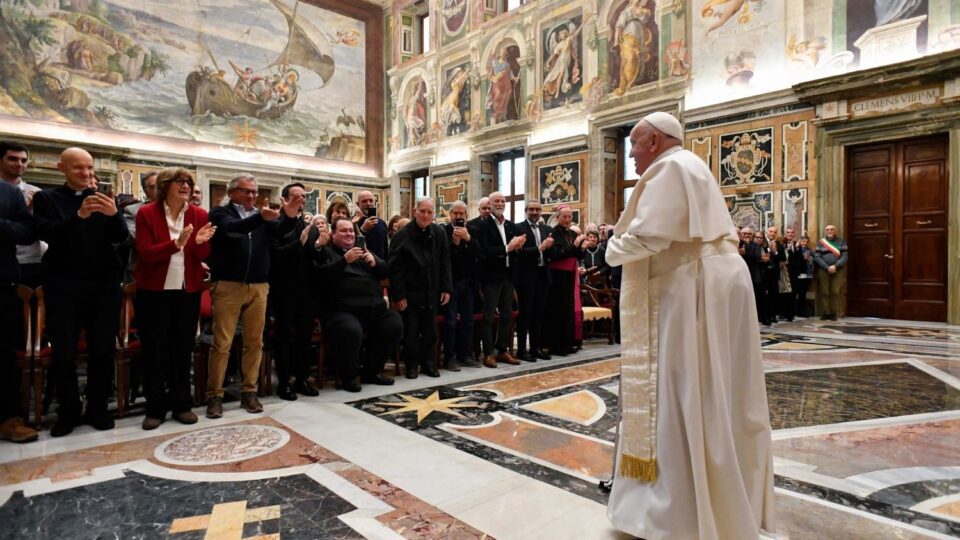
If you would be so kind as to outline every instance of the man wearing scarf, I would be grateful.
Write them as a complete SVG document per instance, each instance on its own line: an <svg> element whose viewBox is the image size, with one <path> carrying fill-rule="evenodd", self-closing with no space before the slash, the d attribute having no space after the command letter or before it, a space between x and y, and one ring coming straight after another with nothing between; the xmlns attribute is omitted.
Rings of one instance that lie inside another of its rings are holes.
<svg viewBox="0 0 960 540"><path fill-rule="evenodd" d="M841 281L839 270L844 267L848 259L847 245L843 239L837 236L836 226L828 224L825 228L825 237L819 241L814 252L814 262L818 269L817 288L817 294L821 296L823 312L820 320L837 320L837 306L840 293Z"/></svg>
<svg viewBox="0 0 960 540"><path fill-rule="evenodd" d="M738 237L716 181L702 160L682 148L683 126L669 114L658 112L646 116L633 128L630 138L639 181L607 245L607 264L622 266L621 313L622 345L620 396L621 420L618 434L615 468L607 515L617 529L648 540L757 538L760 530L775 530L771 434L755 305L749 272L737 249Z"/></svg>

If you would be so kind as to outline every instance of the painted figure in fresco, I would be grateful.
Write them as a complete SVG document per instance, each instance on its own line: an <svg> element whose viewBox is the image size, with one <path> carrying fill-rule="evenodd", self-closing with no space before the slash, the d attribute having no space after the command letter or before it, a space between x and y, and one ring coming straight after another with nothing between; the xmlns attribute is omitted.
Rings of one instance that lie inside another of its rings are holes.
<svg viewBox="0 0 960 540"><path fill-rule="evenodd" d="M501 44L496 58L491 61L488 73L490 80L490 88L487 96L486 107L491 113L491 120L495 123L519 118L519 105L515 93L520 80L519 73L519 66L512 65L508 56L508 44Z"/></svg>
<svg viewBox="0 0 960 540"><path fill-rule="evenodd" d="M444 98L441 104L440 115L440 120L448 135L459 133L464 120L463 114L461 110L461 97L470 75L469 71L460 67L456 67L452 73L448 84L449 88L449 92Z"/></svg>
<svg viewBox="0 0 960 540"><path fill-rule="evenodd" d="M619 54L619 82L613 93L617 95L621 95L634 85L637 80L642 74L644 65L650 60L652 54L651 47L655 45L653 35L648 26L653 16L653 4L647 0L629 0L628 4L620 14L614 26L614 33L611 45Z"/></svg>
<svg viewBox="0 0 960 540"><path fill-rule="evenodd" d="M701 17L705 19L713 17L717 19L705 30L705 35L709 35L713 31L723 26L739 11L741 11L738 21L741 25L750 21L750 11L748 0L707 0L701 9Z"/></svg>
<svg viewBox="0 0 960 540"><path fill-rule="evenodd" d="M545 64L546 75L543 82L543 95L546 100L558 98L562 94L568 93L580 79L580 62L576 48L576 39L583 25L575 26L573 22L568 23L551 33L546 49L549 56Z"/></svg>
<svg viewBox="0 0 960 540"><path fill-rule="evenodd" d="M668 66L668 72L669 76L678 77L682 77L688 74L691 63L690 55L683 40L673 42L668 45L664 53L664 59Z"/></svg>
<svg viewBox="0 0 960 540"><path fill-rule="evenodd" d="M921 4L921 0L874 0L874 9L877 21L877 27L904 19L914 13Z"/></svg>
<svg viewBox="0 0 960 540"><path fill-rule="evenodd" d="M253 90L253 85L262 79L262 77L255 75L251 67L241 68L232 61L227 60L237 75L237 80L234 86L234 91L241 97L255 97Z"/></svg>
<svg viewBox="0 0 960 540"><path fill-rule="evenodd" d="M407 137L407 146L419 145L423 140L427 125L427 116L426 87L425 83L421 78L414 82L414 87L403 108L403 115Z"/></svg>

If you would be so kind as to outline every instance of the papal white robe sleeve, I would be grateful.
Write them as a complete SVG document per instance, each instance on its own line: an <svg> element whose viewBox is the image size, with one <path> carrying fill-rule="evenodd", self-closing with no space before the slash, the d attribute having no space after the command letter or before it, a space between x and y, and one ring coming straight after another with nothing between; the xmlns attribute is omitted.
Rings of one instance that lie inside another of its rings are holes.
<svg viewBox="0 0 960 540"><path fill-rule="evenodd" d="M622 360L621 389L622 415L614 482L607 512L615 528L646 539L756 539L761 529L774 531L774 503L771 434L755 305L749 273L737 250L737 235L716 181L701 159L678 146L661 154L642 175L608 244L606 259L610 265L624 265L621 295Z"/></svg>

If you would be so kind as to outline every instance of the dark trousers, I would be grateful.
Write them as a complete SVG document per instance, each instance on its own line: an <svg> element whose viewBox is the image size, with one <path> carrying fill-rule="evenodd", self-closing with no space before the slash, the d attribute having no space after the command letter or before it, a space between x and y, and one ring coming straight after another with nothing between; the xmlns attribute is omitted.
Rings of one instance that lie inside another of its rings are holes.
<svg viewBox="0 0 960 540"><path fill-rule="evenodd" d="M87 375L86 394L88 415L96 416L106 414L108 398L112 390L117 336L121 298L120 284L96 284L92 283L76 284L49 283L44 286L47 315L47 331L52 347L52 370L59 407L58 417L76 421L81 411L77 371L77 346L81 331L86 330L87 358Z"/></svg>
<svg viewBox="0 0 960 540"><path fill-rule="evenodd" d="M514 289L513 284L507 277L499 280L484 283L482 288L484 297L483 307L484 319L482 336L484 354L488 355L506 352L509 347L508 339L513 307L513 297ZM494 322L497 312L500 314L497 335L496 347L494 347Z"/></svg>
<svg viewBox="0 0 960 540"><path fill-rule="evenodd" d="M356 379L365 332L367 336L366 356L363 363L365 376L373 376L381 372L387 359L396 351L403 333L403 323L399 314L382 306L374 308L330 312L323 318L323 327L326 341L328 341L338 375L341 381L348 382Z"/></svg>
<svg viewBox="0 0 960 540"><path fill-rule="evenodd" d="M137 294L137 314L142 350L142 367L146 405L146 416L163 419L168 411L178 414L189 411L192 406L190 387L190 375L200 304L200 294L174 290L154 291L139 290Z"/></svg>
<svg viewBox="0 0 960 540"><path fill-rule="evenodd" d="M20 404L20 395L21 371L17 364L16 351L17 343L23 339L24 333L13 330L22 327L22 322L17 324L18 320L22 321L22 308L19 299L16 295L14 286L8 284L0 286L0 327L4 331L0 331L0 380L0 422L21 415Z"/></svg>
<svg viewBox="0 0 960 540"><path fill-rule="evenodd" d="M806 304L807 302L806 298L807 292L812 281L812 279L795 279L792 283L792 300L794 304L795 313L797 316L806 317L810 316L810 314Z"/></svg>
<svg viewBox="0 0 960 540"><path fill-rule="evenodd" d="M779 296L779 289L778 285L779 277L779 272L771 271L765 271L763 276L762 289L762 297L761 302L763 310L761 318L761 322L776 322L777 314L777 300Z"/></svg>
<svg viewBox="0 0 960 540"><path fill-rule="evenodd" d="M459 361L469 360L472 355L472 345L474 321L473 316L475 285L471 279L459 279L454 282L454 289L449 302L445 307L444 336L444 358L448 360L455 358Z"/></svg>
<svg viewBox="0 0 960 540"><path fill-rule="evenodd" d="M764 285L762 281L753 281L753 286L757 315L759 322L763 324L768 323L764 312L765 306L765 296Z"/></svg>
<svg viewBox="0 0 960 540"><path fill-rule="evenodd" d="M432 365L432 352L437 336L436 328L437 308L433 305L424 305L424 303L408 299L408 307L401 313L403 321L404 339L404 363L407 369L419 366L427 366Z"/></svg>
<svg viewBox="0 0 960 540"><path fill-rule="evenodd" d="M527 334L529 334L530 351L540 351L542 344L542 334L544 314L549 286L545 267L537 267L536 274L518 282L516 290L519 304L519 312L517 322L517 335L518 351L526 351Z"/></svg>
<svg viewBox="0 0 960 540"><path fill-rule="evenodd" d="M310 295L304 293L305 289L288 290L279 285L270 285L269 301L275 318L275 327L273 348L279 384L285 387L288 383L292 375L299 381L307 381L310 355L310 342L314 330L315 320L313 301Z"/></svg>

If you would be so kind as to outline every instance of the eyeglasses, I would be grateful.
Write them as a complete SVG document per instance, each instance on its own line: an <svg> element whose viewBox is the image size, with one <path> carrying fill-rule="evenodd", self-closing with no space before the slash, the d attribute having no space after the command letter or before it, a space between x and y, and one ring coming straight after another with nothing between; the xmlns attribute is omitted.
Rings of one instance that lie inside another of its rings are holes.
<svg viewBox="0 0 960 540"><path fill-rule="evenodd" d="M761 235L755 235L754 238L761 238L762 240L763 236Z"/></svg>
<svg viewBox="0 0 960 540"><path fill-rule="evenodd" d="M194 185L194 183L191 179L179 177L171 181L179 185L190 185L192 188Z"/></svg>
<svg viewBox="0 0 960 540"><path fill-rule="evenodd" d="M246 195L254 195L254 196L258 195L258 191L257 189L235 188L235 190L240 192Z"/></svg>

